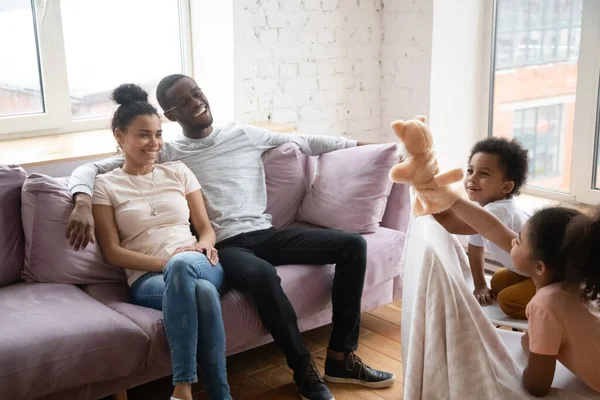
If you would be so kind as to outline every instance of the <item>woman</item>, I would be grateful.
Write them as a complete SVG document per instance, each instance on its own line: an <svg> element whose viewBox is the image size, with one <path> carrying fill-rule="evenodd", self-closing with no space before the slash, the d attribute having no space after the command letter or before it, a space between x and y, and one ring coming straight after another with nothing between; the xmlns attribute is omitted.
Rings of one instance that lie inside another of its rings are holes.
<svg viewBox="0 0 600 400"><path fill-rule="evenodd" d="M197 382L197 364L201 366L205 382L205 387L210 399L231 399L226 373L225 350L225 338L219 292L223 284L223 271L218 261L217 251L214 247L216 237L207 215L199 183L191 171L181 162L154 164L163 144L161 125L157 110L148 103L148 94L138 86L126 83L113 90L112 99L119 105L112 120L113 133L124 156L124 166L97 177L93 197L93 213L98 243L107 262L125 269L131 290L131 297L135 304L162 310L172 358L174 391L172 399L192 400L191 384ZM189 218L198 234L198 239L191 234Z"/></svg>

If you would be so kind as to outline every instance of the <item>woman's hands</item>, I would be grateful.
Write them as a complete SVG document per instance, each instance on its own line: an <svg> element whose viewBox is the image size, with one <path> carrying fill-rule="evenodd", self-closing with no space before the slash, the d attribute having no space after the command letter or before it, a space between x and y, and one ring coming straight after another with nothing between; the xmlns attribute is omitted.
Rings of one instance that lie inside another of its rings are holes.
<svg viewBox="0 0 600 400"><path fill-rule="evenodd" d="M215 266L219 262L218 251L212 246L200 242L195 245L192 245L180 247L175 250L172 255L173 256L180 253L188 251L194 251L199 252L205 254L211 265Z"/></svg>
<svg viewBox="0 0 600 400"><path fill-rule="evenodd" d="M218 251L214 247L210 245L206 245L200 242L195 246L195 247L198 251L204 253L209 261L213 266L215 265L219 262Z"/></svg>

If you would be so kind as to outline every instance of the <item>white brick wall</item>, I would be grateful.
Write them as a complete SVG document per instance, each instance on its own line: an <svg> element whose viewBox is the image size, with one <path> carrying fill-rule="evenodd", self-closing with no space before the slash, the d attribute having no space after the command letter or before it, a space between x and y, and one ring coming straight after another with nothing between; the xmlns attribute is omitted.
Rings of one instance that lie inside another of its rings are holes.
<svg viewBox="0 0 600 400"><path fill-rule="evenodd" d="M413 0L234 0L235 100L235 119L244 123L269 119L275 122L287 122L295 124L301 133L344 135L357 139L381 142L389 129L389 120L428 112L431 41L432 0L420 0L418 7Z"/></svg>
<svg viewBox="0 0 600 400"><path fill-rule="evenodd" d="M381 111L382 125L385 139L395 138L388 126L396 119L407 119L419 114L429 115L430 86L432 43L433 11L433 0L397 0L393 1L384 1L383 24L383 39L381 63L382 78L381 83Z"/></svg>

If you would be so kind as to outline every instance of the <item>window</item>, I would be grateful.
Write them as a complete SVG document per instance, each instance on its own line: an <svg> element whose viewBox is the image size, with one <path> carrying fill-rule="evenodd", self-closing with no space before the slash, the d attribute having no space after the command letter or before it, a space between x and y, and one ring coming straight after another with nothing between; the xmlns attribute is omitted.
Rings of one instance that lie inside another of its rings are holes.
<svg viewBox="0 0 600 400"><path fill-rule="evenodd" d="M0 6L0 38L11 38L15 40L0 40L0 52L5 60L13 60L9 62L0 62L0 116L4 116L37 113L43 113L45 109L40 76L40 66L38 58L39 51L36 38L35 16L30 0L14 0Z"/></svg>
<svg viewBox="0 0 600 400"><path fill-rule="evenodd" d="M160 1L148 6L147 0L108 0L96 1L62 0L61 5L67 72L72 115L74 119L89 118L112 115L116 108L109 98L110 91L121 83L130 82L140 84L152 97L160 79L168 74L183 72L182 45L180 38L179 17L177 1ZM143 10L143 24L135 20L140 10ZM82 35L85 31L102 34ZM93 15L95 18L81 18L82 15Z"/></svg>
<svg viewBox="0 0 600 400"><path fill-rule="evenodd" d="M31 0L3 0L0 6L0 74L0 134L25 130L37 130L47 128L55 128L67 118L65 106L59 100L64 93L61 82L66 82L65 70L61 70L57 56L59 52L55 38L59 36L55 17L56 5L48 8L45 23L39 23L44 16Z"/></svg>
<svg viewBox="0 0 600 400"><path fill-rule="evenodd" d="M88 1L72 0L49 1L23 0L3 0L0 6L0 38L17 38L13 40L0 40L0 54L7 55L11 62L0 62L0 134L58 128L65 130L93 129L106 127L115 107L109 98L111 90L122 83L131 82L141 85L150 95L150 99L155 105L155 87L163 76L174 73L191 73L189 19L189 0L167 0L153 3L150 7L145 0L92 0Z"/></svg>
<svg viewBox="0 0 600 400"><path fill-rule="evenodd" d="M530 161L527 191L564 200L595 201L600 183L597 172L598 157L593 150L599 145L596 137L598 114L598 93L600 70L600 2L593 0L495 0L494 5L494 23L491 70L490 112L488 122L489 135L518 139L529 152Z"/></svg>
<svg viewBox="0 0 600 400"><path fill-rule="evenodd" d="M583 0L497 0L497 18L496 39L497 43L496 66L497 70L554 62L577 62L579 51L579 43L581 28Z"/></svg>
<svg viewBox="0 0 600 400"><path fill-rule="evenodd" d="M528 150L531 161L529 167L529 182L549 185L548 180L563 176L564 167L561 163L561 144L564 139L564 127L562 123L563 105L551 105L514 111L513 119L513 138L518 139L524 147Z"/></svg>

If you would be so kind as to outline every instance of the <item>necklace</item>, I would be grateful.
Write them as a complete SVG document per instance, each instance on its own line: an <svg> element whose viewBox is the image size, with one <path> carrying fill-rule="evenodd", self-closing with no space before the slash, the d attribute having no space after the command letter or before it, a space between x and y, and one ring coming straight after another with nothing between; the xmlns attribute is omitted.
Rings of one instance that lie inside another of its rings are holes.
<svg viewBox="0 0 600 400"><path fill-rule="evenodd" d="M152 170L152 202L147 202L150 206L151 210L151 215L155 217L158 213L156 209L155 198L155 184L154 167ZM140 194L143 198L145 196L144 195L133 181L130 174L127 174L128 178L131 183Z"/></svg>

